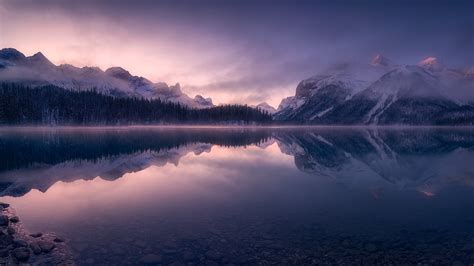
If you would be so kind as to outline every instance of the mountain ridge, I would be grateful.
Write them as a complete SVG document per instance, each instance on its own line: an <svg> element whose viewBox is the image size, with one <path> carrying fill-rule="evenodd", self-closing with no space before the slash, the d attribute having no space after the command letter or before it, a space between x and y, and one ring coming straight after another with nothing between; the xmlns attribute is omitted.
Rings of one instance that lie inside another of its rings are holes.
<svg viewBox="0 0 474 266"><path fill-rule="evenodd" d="M155 99L159 98L166 101L183 104L189 107L196 108L206 108L214 106L211 98L205 98L200 95L195 95L198 97L192 98L182 92L179 82L170 86L163 82L153 82L141 76L135 76L125 69L121 67L110 67L104 71L97 67L86 66L81 68L68 64L54 65L43 53L39 52L31 56L26 56L19 51L13 48L5 48L0 50L0 80L8 82L20 83L32 86L55 85L66 89L77 90L82 90L95 89L107 95L119 97L133 97L151 99Z"/></svg>
<svg viewBox="0 0 474 266"><path fill-rule="evenodd" d="M283 99L273 117L276 121L295 123L330 124L402 124L421 125L454 124L474 125L474 83L467 70L450 69L439 63L436 58L430 57L415 65L399 65L381 55L377 55L369 65L352 68L347 66L334 69L327 73L311 77L300 82L297 87L294 96ZM445 116L446 112L452 114L451 118Z"/></svg>

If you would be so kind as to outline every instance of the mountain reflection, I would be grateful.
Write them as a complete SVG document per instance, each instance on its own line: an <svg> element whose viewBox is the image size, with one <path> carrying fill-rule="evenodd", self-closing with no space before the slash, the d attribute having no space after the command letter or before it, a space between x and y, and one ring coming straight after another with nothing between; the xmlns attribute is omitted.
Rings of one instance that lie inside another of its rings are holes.
<svg viewBox="0 0 474 266"><path fill-rule="evenodd" d="M435 190L448 183L460 183L464 185L474 185L474 168L471 163L474 159L474 136L471 130L461 129L457 130L446 129L359 129L357 130L326 130L306 132L286 132L273 134L280 146L282 152L294 156L296 167L302 171L315 175L330 177L343 182L359 181L363 178L374 177L403 188L415 188L427 196L434 196ZM380 190L373 186L374 197L379 197Z"/></svg>
<svg viewBox="0 0 474 266"><path fill-rule="evenodd" d="M244 148L249 145L257 145L263 148L276 141L282 153L293 156L297 168L305 173L322 177L329 177L342 183L361 182L369 177L374 177L366 185L372 188L372 194L377 198L380 193L378 186L381 181L404 188L415 188L427 196L434 196L436 190L449 183L474 184L473 152L474 136L470 129L354 129L332 128L267 129L245 128L139 128L117 129L0 129L0 196L21 196L33 189L44 191L58 181L70 182L79 179L92 179L98 176L107 180L115 180L127 173L136 172L152 166L162 166L168 163L178 165L180 158L189 153L199 154L210 151L213 145Z"/></svg>

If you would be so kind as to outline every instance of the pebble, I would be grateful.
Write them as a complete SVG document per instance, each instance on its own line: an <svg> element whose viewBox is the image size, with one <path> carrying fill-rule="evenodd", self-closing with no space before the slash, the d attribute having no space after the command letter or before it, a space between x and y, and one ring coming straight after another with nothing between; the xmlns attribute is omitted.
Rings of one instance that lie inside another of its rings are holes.
<svg viewBox="0 0 474 266"><path fill-rule="evenodd" d="M148 246L146 242L141 240L138 240L134 242L134 245L140 247L142 247L143 248Z"/></svg>
<svg viewBox="0 0 474 266"><path fill-rule="evenodd" d="M38 241L39 247L40 247L42 252L49 253L51 250L55 248L55 244L47 241Z"/></svg>
<svg viewBox="0 0 474 266"><path fill-rule="evenodd" d="M12 244L13 240L13 237L11 235L7 235L3 233L0 233L0 246L5 247L11 244Z"/></svg>
<svg viewBox="0 0 474 266"><path fill-rule="evenodd" d="M48 234L36 233L29 236L25 235L21 224L13 225L20 222L20 218L14 214L14 209L3 209L10 205L6 204L0 203L0 209L4 214L0 213L0 265L22 265L26 263L29 265L74 265L71 255L66 245L62 245L52 252L56 247L55 242L61 242L65 240L52 234ZM34 240L30 237L38 238L41 237L40 239ZM40 255L43 253L52 253L47 255ZM32 256L33 253L37 256Z"/></svg>
<svg viewBox="0 0 474 266"><path fill-rule="evenodd" d="M10 235L12 235L16 233L16 231L13 227L9 226L7 229L7 233Z"/></svg>
<svg viewBox="0 0 474 266"><path fill-rule="evenodd" d="M28 247L28 243L26 241L19 239L14 239L13 241L13 245L16 247Z"/></svg>
<svg viewBox="0 0 474 266"><path fill-rule="evenodd" d="M207 260L205 264L207 266L219 266L220 264L216 262L211 260Z"/></svg>
<svg viewBox="0 0 474 266"><path fill-rule="evenodd" d="M193 252L189 251L184 251L183 254L183 259L186 261L190 261L194 260L196 256L195 255Z"/></svg>
<svg viewBox="0 0 474 266"><path fill-rule="evenodd" d="M474 243L471 243L464 245L462 249L462 251L465 251L469 252L474 251Z"/></svg>
<svg viewBox="0 0 474 266"><path fill-rule="evenodd" d="M40 247L38 242L32 242L31 244L30 242L30 247L34 254L38 255L39 254L42 252L41 247Z"/></svg>
<svg viewBox="0 0 474 266"><path fill-rule="evenodd" d="M186 265L182 262L180 261L177 261L173 262L167 266L184 266Z"/></svg>
<svg viewBox="0 0 474 266"><path fill-rule="evenodd" d="M140 260L141 263L148 264L152 264L161 263L162 261L162 257L160 255L152 254L146 254L148 255L144 255Z"/></svg>
<svg viewBox="0 0 474 266"><path fill-rule="evenodd" d="M173 249L164 249L163 252L164 254L171 255L177 253L177 250Z"/></svg>
<svg viewBox="0 0 474 266"><path fill-rule="evenodd" d="M30 234L31 237L37 238L42 236L43 234L41 232L37 232L37 233Z"/></svg>
<svg viewBox="0 0 474 266"><path fill-rule="evenodd" d="M5 249L1 249L0 252L0 257L5 258L3 257L8 257L10 253L9 250L10 252L9 248L3 248Z"/></svg>
<svg viewBox="0 0 474 266"><path fill-rule="evenodd" d="M65 242L65 239L60 237L58 237L56 236L53 241L59 243Z"/></svg>
<svg viewBox="0 0 474 266"><path fill-rule="evenodd" d="M0 215L0 226L8 226L9 222L9 219L7 215Z"/></svg>
<svg viewBox="0 0 474 266"><path fill-rule="evenodd" d="M209 251L205 253L206 257L212 260L218 260L223 256L217 251L213 250L209 250Z"/></svg>
<svg viewBox="0 0 474 266"><path fill-rule="evenodd" d="M30 251L28 248L24 247L18 247L20 248L15 248L12 252L12 254L17 260L21 262L25 262L29 260L30 256Z"/></svg>
<svg viewBox="0 0 474 266"><path fill-rule="evenodd" d="M374 244L370 243L368 244L366 244L365 249L369 252L374 252L378 249L377 248Z"/></svg>

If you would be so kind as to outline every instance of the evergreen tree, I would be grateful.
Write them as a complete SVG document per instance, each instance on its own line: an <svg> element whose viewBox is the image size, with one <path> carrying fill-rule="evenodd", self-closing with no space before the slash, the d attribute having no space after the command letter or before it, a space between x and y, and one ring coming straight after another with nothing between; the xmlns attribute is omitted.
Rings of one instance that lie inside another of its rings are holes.
<svg viewBox="0 0 474 266"><path fill-rule="evenodd" d="M214 107L206 109L193 109L177 103L167 102L159 99L119 98L100 94L94 89L86 91L71 91L50 85L38 88L31 88L17 84L0 84L0 124L37 124L60 125L107 125L180 123L195 124L215 124L230 123L247 124L251 123L262 124L271 122L271 116L266 112L243 105L227 105Z"/></svg>

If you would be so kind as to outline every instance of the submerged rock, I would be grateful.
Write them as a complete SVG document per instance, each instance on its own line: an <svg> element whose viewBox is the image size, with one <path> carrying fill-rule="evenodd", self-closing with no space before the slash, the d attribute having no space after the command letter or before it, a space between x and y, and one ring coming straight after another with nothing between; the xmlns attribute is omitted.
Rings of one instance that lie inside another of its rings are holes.
<svg viewBox="0 0 474 266"><path fill-rule="evenodd" d="M152 254L146 254L148 255L144 255L140 260L141 263L148 264L152 264L161 263L162 261L162 257L160 255Z"/></svg>
<svg viewBox="0 0 474 266"><path fill-rule="evenodd" d="M38 242L32 242L31 244L30 242L30 247L34 254L38 255L39 254L42 252L41 248Z"/></svg>
<svg viewBox="0 0 474 266"><path fill-rule="evenodd" d="M217 251L213 250L209 250L206 254L205 253L206 257L212 260L219 260L222 256L222 254Z"/></svg>
<svg viewBox="0 0 474 266"><path fill-rule="evenodd" d="M10 222L14 223L18 223L19 221L19 217L17 216L13 216L9 218Z"/></svg>
<svg viewBox="0 0 474 266"><path fill-rule="evenodd" d="M12 252L12 254L17 260L21 262L25 262L29 260L30 256L30 251L28 248L24 247L18 247L20 248L15 248Z"/></svg>
<svg viewBox="0 0 474 266"><path fill-rule="evenodd" d="M2 248L4 249L0 249L0 257L5 258L3 257L8 257L10 255L10 251L9 248Z"/></svg>
<svg viewBox="0 0 474 266"><path fill-rule="evenodd" d="M16 233L16 230L11 226L10 225L7 229L7 233L10 235L12 235Z"/></svg>
<svg viewBox="0 0 474 266"><path fill-rule="evenodd" d="M365 249L369 252L375 252L377 250L377 246L371 243L365 245Z"/></svg>
<svg viewBox="0 0 474 266"><path fill-rule="evenodd" d="M65 242L65 239L60 237L56 236L54 240L53 241L57 243L60 243Z"/></svg>
<svg viewBox="0 0 474 266"><path fill-rule="evenodd" d="M12 207L7 209L2 206L10 206L4 202L0 207L0 224L4 225L0 229L0 265L16 265L25 262L32 265L74 265L71 252L64 242L64 239L58 237L54 234L48 233L38 233L30 234L23 226L19 218Z"/></svg>
<svg viewBox="0 0 474 266"><path fill-rule="evenodd" d="M37 232L37 233L30 234L31 237L38 238L42 236L43 234L41 232Z"/></svg>
<svg viewBox="0 0 474 266"><path fill-rule="evenodd" d="M11 245L13 241L13 237L11 235L7 235L3 233L0 233L0 247L5 247Z"/></svg>
<svg viewBox="0 0 474 266"><path fill-rule="evenodd" d="M28 243L26 241L19 239L14 239L13 241L13 245L16 247L28 247Z"/></svg>
<svg viewBox="0 0 474 266"><path fill-rule="evenodd" d="M39 247L40 247L42 252L48 253L55 248L55 244L47 241L38 241Z"/></svg>
<svg viewBox="0 0 474 266"><path fill-rule="evenodd" d="M9 219L7 215L0 215L0 226L8 226L9 222Z"/></svg>

